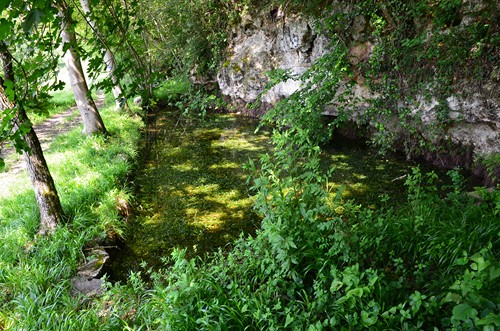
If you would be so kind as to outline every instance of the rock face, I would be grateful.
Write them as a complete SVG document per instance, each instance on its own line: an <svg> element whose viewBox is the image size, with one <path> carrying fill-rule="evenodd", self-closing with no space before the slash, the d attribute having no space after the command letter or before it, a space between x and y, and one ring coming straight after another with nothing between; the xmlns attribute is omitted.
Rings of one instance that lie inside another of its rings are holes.
<svg viewBox="0 0 500 331"><path fill-rule="evenodd" d="M227 97L237 108L244 107L260 98L264 106L270 106L278 100L291 94L301 87L301 81L291 79L274 87L266 93L261 95L269 79L265 72L276 69L287 69L296 74L301 74L310 67L312 63L326 52L329 44L327 38L316 33L311 22L296 14L287 14L275 9L270 13L262 14L256 17L245 16L240 26L233 29L227 52L227 60L223 63L217 78L221 93ZM489 81L461 82L459 89L462 93L447 97L449 124L438 140L446 141L467 151L470 156L447 166L461 165L470 166L473 159L481 156L500 153L500 78L500 66L493 69ZM361 17L355 19L352 29L352 37L355 42L349 51L349 58L353 67L370 58L374 45L369 39L363 37L366 21ZM426 132L425 125L431 125L438 117L439 105L435 99L423 103L411 113L421 119L422 131L425 138ZM359 77L353 91L357 97L374 98L373 94L364 84L363 78ZM463 15L462 24L471 24L473 14ZM330 115L336 116L334 107L325 111ZM433 142L437 142L436 137L426 137ZM393 130L405 130L401 127L394 127ZM361 106L357 114L364 111Z"/></svg>
<svg viewBox="0 0 500 331"><path fill-rule="evenodd" d="M245 16L240 26L233 30L228 49L229 56L219 72L217 79L222 94L228 96L235 105L241 107L256 101L264 89L269 79L266 72L276 69L289 69L292 74L301 74L310 67L313 62L323 54L328 41L325 37L317 35L313 29L311 23L297 15L285 15L281 10L275 10L266 16L256 17ZM275 86L260 99L266 104L271 104L295 92L300 86L300 81L290 79Z"/></svg>
<svg viewBox="0 0 500 331"><path fill-rule="evenodd" d="M500 101L499 96L500 87L497 80L495 91L487 91L487 86L482 85L483 93L475 93L471 96L459 98L455 97L449 97L447 101L451 111L449 115L452 120L458 120L448 130L448 134L452 142L468 146L474 146L474 154L487 154L500 153Z"/></svg>

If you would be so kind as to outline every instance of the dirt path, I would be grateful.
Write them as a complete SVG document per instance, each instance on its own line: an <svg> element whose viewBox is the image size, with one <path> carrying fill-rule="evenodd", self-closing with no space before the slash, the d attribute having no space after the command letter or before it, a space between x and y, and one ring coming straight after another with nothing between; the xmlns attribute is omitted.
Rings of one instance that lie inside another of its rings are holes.
<svg viewBox="0 0 500 331"><path fill-rule="evenodd" d="M34 129L42 146L42 150L45 152L50 149L50 144L54 141L57 136L68 132L81 124L81 119L77 107L73 106L65 111L55 115L42 123L34 125ZM25 169L25 164L20 154L13 160L7 160L8 171L0 173L0 186L2 186L2 177L18 173ZM15 149L12 147L11 147L0 150L0 156L5 159L11 154L15 153ZM103 106L105 102L105 94L99 94L95 101L96 106L99 108Z"/></svg>

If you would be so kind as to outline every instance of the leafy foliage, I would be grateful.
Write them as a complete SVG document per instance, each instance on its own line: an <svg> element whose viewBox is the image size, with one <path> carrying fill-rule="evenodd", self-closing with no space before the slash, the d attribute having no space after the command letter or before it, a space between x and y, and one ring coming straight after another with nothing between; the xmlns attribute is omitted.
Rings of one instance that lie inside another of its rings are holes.
<svg viewBox="0 0 500 331"><path fill-rule="evenodd" d="M371 104L364 112L364 119L356 119L360 123L374 123L378 133L375 140L379 145L404 147L407 155L419 155L424 151L435 150L448 125L454 121L462 121L461 115L451 117L447 98L453 95L464 96L474 91L463 88L465 84L489 79L498 60L499 35L498 26L493 23L498 17L493 2L483 1L479 9L459 1L440 1L430 4L426 1L404 1L375 2L371 1L349 2L343 6L344 10L332 10L332 15L323 21L322 27L343 43L349 50L366 48L369 56L357 58L355 52L347 55L355 71L352 77L359 84L368 86L376 97L366 100ZM422 110L431 107L432 103L436 116L428 121L428 115ZM395 119L403 129L396 133L392 123ZM351 38L353 31L357 34L357 38Z"/></svg>
<svg viewBox="0 0 500 331"><path fill-rule="evenodd" d="M277 119L273 139L277 150L263 156L258 164L251 162L246 167L252 174L256 211L263 217L261 229L254 238L240 238L229 252L221 251L210 259L187 259L184 251L177 251L166 261L168 268L159 272L143 270L152 280L151 289L140 280L140 274L133 274L128 283L111 287L107 295L91 309L107 312L101 318L106 325L188 330L193 329L291 329L310 330L335 329L424 329L435 327L446 329L480 326L494 327L499 312L497 279L498 249L500 242L497 214L498 193L485 191L480 203L463 192L463 181L457 171L450 173L453 185L447 194L437 189L435 173L423 174L417 167L407 176L408 202L397 208L370 209L342 200L340 192L330 192L327 177L319 165L321 152L314 129L317 125L310 110L299 105L289 117L275 115ZM470 255L470 272L466 266Z"/></svg>
<svg viewBox="0 0 500 331"><path fill-rule="evenodd" d="M128 98L139 94L142 98L142 103L145 108L154 105L153 86L156 79L149 48L149 41L146 36L144 17L145 13L144 4L137 0L127 2L123 4L118 1L111 0L101 1L89 0L91 12L85 12L81 7L79 2L73 0L73 16L80 22L78 26L85 41L80 49L84 58L88 60L89 66L89 73L91 77L98 81L95 87L109 91L117 84L113 81L113 77L122 82L124 97ZM103 62L104 54L107 50L111 51L115 67L112 74L103 75L111 64Z"/></svg>
<svg viewBox="0 0 500 331"><path fill-rule="evenodd" d="M144 9L142 18L145 22L144 37L148 39L149 64L155 72L172 76L180 74L189 75L190 71L195 75L207 75L215 77L216 71L222 58L228 30L228 21L241 5L227 1L163 1L149 0L142 3Z"/></svg>
<svg viewBox="0 0 500 331"><path fill-rule="evenodd" d="M274 153L263 156L259 164L249 163L247 167L253 174L253 187L256 191L256 210L263 218L261 229L254 238L240 238L230 252L221 251L209 260L186 258L184 251L177 251L165 262L170 266L161 272L144 271L152 280L152 289L140 281L140 274L133 274L127 284L113 286L105 297L92 308L107 312L102 318L107 325L187 330L192 329L294 329L307 330L338 329L425 329L435 327L446 329L476 326L494 327L499 311L497 277L499 226L495 215L497 195L487 194L480 205L463 193L459 175L452 172L455 185L444 199L434 184L436 177L433 173L423 175L416 167L408 179L408 203L401 208L372 210L342 200L339 192L329 192L327 177L318 167L320 151L305 136L307 131L294 127L282 132L275 131L273 139L279 148ZM470 271L466 266L470 262Z"/></svg>
<svg viewBox="0 0 500 331"><path fill-rule="evenodd" d="M57 56L54 52L59 42L58 29L59 20L56 16L56 9L49 5L40 3L31 4L20 0L7 2L2 12L2 37L0 43L3 52L10 53L14 60L14 77L3 77L0 81L5 88L7 97L16 105L38 113L44 113L47 100L50 96L48 92L62 89L62 83L58 82L54 73L58 62ZM27 149L21 137L31 125L31 123L18 123L22 130L14 130L14 122L17 112L16 108L4 110L0 122L0 140L12 140L18 151Z"/></svg>

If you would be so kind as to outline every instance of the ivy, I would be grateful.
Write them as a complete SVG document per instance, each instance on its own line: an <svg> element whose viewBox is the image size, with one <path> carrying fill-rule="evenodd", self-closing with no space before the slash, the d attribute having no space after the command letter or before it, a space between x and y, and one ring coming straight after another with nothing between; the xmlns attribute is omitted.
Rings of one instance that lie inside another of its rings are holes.
<svg viewBox="0 0 500 331"><path fill-rule="evenodd" d="M490 1L481 1L481 8L472 10L459 0L442 0L431 3L422 0L402 1L367 1L328 3L328 9L317 14L317 29L331 39L331 52L319 60L309 72L300 79L306 83L302 90L291 97L289 102L280 103L272 113L287 113L286 107L295 110L294 103L321 113L327 108L334 108L335 119L332 125L339 127L350 121L354 121L360 126L370 126L376 129L373 141L384 149L393 148L404 148L408 156L415 156L428 151L435 151L439 148L437 142L444 137L447 129L454 122L463 120L461 116L449 117L450 111L447 99L451 96L467 97L467 93L473 93L477 87L472 82L488 80L493 69L500 60L499 43L498 15L494 3ZM360 100L352 89L356 85L368 89L372 95L365 93ZM359 59L352 56L353 49L366 47L366 54Z"/></svg>

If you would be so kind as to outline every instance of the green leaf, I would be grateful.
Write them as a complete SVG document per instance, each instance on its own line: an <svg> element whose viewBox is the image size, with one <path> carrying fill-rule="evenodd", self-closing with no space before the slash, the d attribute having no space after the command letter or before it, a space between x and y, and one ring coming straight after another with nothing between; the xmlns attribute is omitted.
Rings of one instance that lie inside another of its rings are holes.
<svg viewBox="0 0 500 331"><path fill-rule="evenodd" d="M13 22L9 21L4 18L0 19L0 40L4 40L11 32L13 25L14 25Z"/></svg>
<svg viewBox="0 0 500 331"><path fill-rule="evenodd" d="M494 266L490 269L490 280L493 280L500 277L500 268L498 268Z"/></svg>
<svg viewBox="0 0 500 331"><path fill-rule="evenodd" d="M363 310L361 312L361 321L362 325L366 327L371 326L376 323L377 319L374 315Z"/></svg>
<svg viewBox="0 0 500 331"><path fill-rule="evenodd" d="M5 90L5 94L10 101L13 102L14 102L15 93L14 92L14 83L10 80L5 80L4 83Z"/></svg>
<svg viewBox="0 0 500 331"><path fill-rule="evenodd" d="M287 236L286 242L289 247L296 249L297 247L293 241L293 237L289 236L288 238Z"/></svg>
<svg viewBox="0 0 500 331"><path fill-rule="evenodd" d="M293 317L289 314L287 314L287 315L284 327L286 328L289 325L293 322L294 318L295 317Z"/></svg>
<svg viewBox="0 0 500 331"><path fill-rule="evenodd" d="M498 314L491 313L486 316L478 321L476 323L477 326L484 326L484 330L492 330L496 329L493 327L500 327L500 315ZM492 329L488 329L489 326Z"/></svg>
<svg viewBox="0 0 500 331"><path fill-rule="evenodd" d="M0 170L2 170L5 166L5 162L3 158L0 158Z"/></svg>
<svg viewBox="0 0 500 331"><path fill-rule="evenodd" d="M334 280L331 285L330 288L330 292L333 293L340 289L344 284L343 283L343 282L336 280Z"/></svg>
<svg viewBox="0 0 500 331"><path fill-rule="evenodd" d="M449 302L455 302L457 303L461 301L462 300L462 296L458 294L452 292L448 292L448 293L444 299L443 300L444 303Z"/></svg>
<svg viewBox="0 0 500 331"><path fill-rule="evenodd" d="M43 17L47 15L46 14L45 12L37 8L33 8L27 15L25 19L22 23L23 30L26 32L30 32L32 29L34 25L36 25L35 26L41 22Z"/></svg>
<svg viewBox="0 0 500 331"><path fill-rule="evenodd" d="M470 258L476 263L472 263L470 267L474 270L481 271L485 269L491 265L491 263L489 260L485 260L484 257L483 257L478 254L477 254Z"/></svg>
<svg viewBox="0 0 500 331"><path fill-rule="evenodd" d="M0 1L0 12L4 10L9 6L12 1L11 1L4 0Z"/></svg>
<svg viewBox="0 0 500 331"><path fill-rule="evenodd" d="M346 296L351 297L351 296L362 297L363 293L363 289L358 287L348 291L346 295Z"/></svg>
<svg viewBox="0 0 500 331"><path fill-rule="evenodd" d="M457 258L454 263L456 264L454 265L462 265L462 266L467 264L468 260L467 257L463 257L461 258Z"/></svg>
<svg viewBox="0 0 500 331"><path fill-rule="evenodd" d="M463 321L474 318L478 314L477 310L471 307L470 305L466 304L459 304L453 308L452 315L453 313L453 318Z"/></svg>

